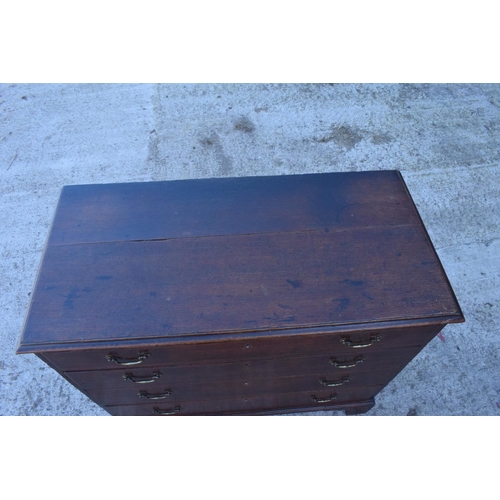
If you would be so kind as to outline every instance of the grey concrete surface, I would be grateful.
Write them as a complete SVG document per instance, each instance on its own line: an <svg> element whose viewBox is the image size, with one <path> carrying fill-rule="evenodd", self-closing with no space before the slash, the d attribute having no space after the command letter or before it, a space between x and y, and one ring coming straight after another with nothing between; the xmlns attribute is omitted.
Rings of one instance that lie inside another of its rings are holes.
<svg viewBox="0 0 500 500"><path fill-rule="evenodd" d="M352 85L348 84L260 85L0 85L0 248L1 254L0 415L108 415L33 355L14 355L41 254L62 185L214 177L389 169L401 170L460 302L467 322L445 327L443 340L436 338L378 396L376 406L367 415L500 415L500 147L500 85ZM316 412L309 415L325 415L333 412Z"/></svg>

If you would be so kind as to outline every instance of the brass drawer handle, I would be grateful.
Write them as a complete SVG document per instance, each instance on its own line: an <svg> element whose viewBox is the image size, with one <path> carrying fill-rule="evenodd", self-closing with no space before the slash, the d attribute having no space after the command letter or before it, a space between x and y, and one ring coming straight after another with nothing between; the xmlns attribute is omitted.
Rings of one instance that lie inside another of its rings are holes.
<svg viewBox="0 0 500 500"><path fill-rule="evenodd" d="M148 392L144 391L139 392L138 395L139 397L154 400L164 399L172 394L172 390L167 390L162 394L149 394Z"/></svg>
<svg viewBox="0 0 500 500"><path fill-rule="evenodd" d="M134 383L144 384L145 383L151 383L158 379L161 375L161 373L159 372L154 372L152 376L148 377L134 377L133 374L128 373L123 376L124 380L129 380Z"/></svg>
<svg viewBox="0 0 500 500"><path fill-rule="evenodd" d="M355 348L363 348L371 346L373 342L377 342L381 340L381 336L371 336L368 340L364 341L353 341L349 339L351 338L341 338L340 342L350 347Z"/></svg>
<svg viewBox="0 0 500 500"><path fill-rule="evenodd" d="M327 403L335 400L338 398L336 394L333 394L328 397L329 398L323 399L319 399L315 396L313 394L312 398L314 402L319 403Z"/></svg>
<svg viewBox="0 0 500 500"><path fill-rule="evenodd" d="M156 407L152 409L153 414L162 415L173 415L176 413L180 412L182 408L178 406L171 410L162 410Z"/></svg>
<svg viewBox="0 0 500 500"><path fill-rule="evenodd" d="M358 364L364 361L364 356L359 356L350 361L338 361L334 358L330 359L329 363L338 368L349 368L354 367Z"/></svg>
<svg viewBox="0 0 500 500"><path fill-rule="evenodd" d="M331 387L340 386L350 381L350 377L348 376L346 376L341 379L342 380L336 381L329 381L324 379L319 381L321 384L326 386Z"/></svg>
<svg viewBox="0 0 500 500"><path fill-rule="evenodd" d="M114 362L120 365L136 365L142 363L145 359L149 357L149 353L146 351L138 353L140 354L135 358L120 358L115 355L111 354L107 355L106 357L109 362Z"/></svg>

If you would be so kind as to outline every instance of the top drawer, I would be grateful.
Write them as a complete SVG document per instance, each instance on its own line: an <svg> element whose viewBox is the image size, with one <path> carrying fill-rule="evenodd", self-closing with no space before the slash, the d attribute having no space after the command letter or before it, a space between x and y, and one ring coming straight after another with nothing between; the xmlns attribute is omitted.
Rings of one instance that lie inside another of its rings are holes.
<svg viewBox="0 0 500 500"><path fill-rule="evenodd" d="M251 359L271 359L352 352L366 352L413 346L423 346L441 330L442 326L432 326L357 332L302 335L274 338L260 338L241 340L222 341L207 343L195 343L164 345L144 345L133 348L97 349L51 352L44 353L39 356L61 372L101 369L112 369L121 366L132 366L137 365L146 366L171 365L210 364Z"/></svg>

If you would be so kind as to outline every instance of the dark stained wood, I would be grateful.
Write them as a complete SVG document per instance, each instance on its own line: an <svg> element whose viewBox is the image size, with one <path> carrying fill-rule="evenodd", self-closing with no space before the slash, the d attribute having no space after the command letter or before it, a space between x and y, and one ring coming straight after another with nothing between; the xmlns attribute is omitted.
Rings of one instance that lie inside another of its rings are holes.
<svg viewBox="0 0 500 500"><path fill-rule="evenodd" d="M66 378L76 385L85 388L94 401L103 406L127 404L145 404L151 402L150 398L162 396L162 401L167 403L174 402L236 398L243 396L252 397L268 394L279 394L289 392L334 390L338 394L350 394L353 388L377 386L384 386L397 375L408 362L407 352L395 356L385 356L385 365L378 359L368 359L367 365L348 369L336 369L328 363L328 359L319 359L314 366L308 358L289 366L277 364L276 371L259 372L251 367L213 365L211 370L201 370L197 367L178 367L174 369L162 367L155 367L149 370L125 370L109 372L90 371L65 373ZM123 375L127 374L147 380L154 373L162 373L153 383L141 384L124 379ZM285 372L288 367L288 376L281 376L281 372Z"/></svg>
<svg viewBox="0 0 500 500"><path fill-rule="evenodd" d="M351 396L353 389L365 387L367 392L363 393L373 396L379 392L380 388L385 385L391 380L382 372L374 372L369 376L370 372L361 372L356 376L352 376L350 380L365 379L368 383L364 385L358 382L344 387L337 387L327 388L319 382L319 378L314 376L281 378L262 380L249 380L247 384L240 382L228 381L216 384L208 383L197 385L180 386L172 389L168 384L162 384L124 389L95 388L87 390L94 400L102 406L129 404L149 404L154 401L138 395L142 393L150 397L163 397L157 400L161 404L179 403L195 401L214 401L220 399L274 395L302 391L309 391L313 394L318 393L333 392L344 399ZM168 391L173 391L169 397L165 395ZM373 387L370 393L369 387Z"/></svg>
<svg viewBox="0 0 500 500"><path fill-rule="evenodd" d="M168 414L169 405L183 407L177 414L263 414L320 409L344 409L349 415L370 410L375 396L446 324L465 320L429 237L399 171L372 172L76 186L63 188L42 261L17 352L33 352L96 402L115 415L151 414L155 407ZM138 397L141 390L158 394L168 389L173 393L155 404ZM340 387L326 387L319 382L349 375L350 381ZM123 377L138 381L151 379L151 383L137 384ZM349 368L331 365L332 359ZM132 365L118 365L116 359Z"/></svg>
<svg viewBox="0 0 500 500"><path fill-rule="evenodd" d="M182 409L174 415L187 415L222 414L244 414L250 412L285 413L287 409L308 408L302 411L319 411L335 409L343 409L352 405L354 401L364 401L371 398L380 391L381 386L361 387L352 389L349 394L339 394L334 388L325 390L275 394L247 398L187 401L183 403L172 403L160 401L137 405L113 405L105 407L112 415L134 415L141 416L154 415L153 409L157 408L162 411L170 411L177 407ZM338 398L330 403L315 403L313 397L320 399L327 399L336 393Z"/></svg>
<svg viewBox="0 0 500 500"><path fill-rule="evenodd" d="M144 345L138 349L112 349L100 350L94 349L57 352L47 352L43 354L44 360L49 361L61 371L95 370L110 370L120 368L118 363L108 361L108 355L114 355L121 359L137 359L141 352L147 352L148 356L134 367L140 368L155 366L189 366L203 364L226 363L236 361L249 362L253 360L279 360L286 359L292 361L296 357L325 355L330 356L345 354L347 360L350 354L367 354L381 351L385 353L389 349L416 347L421 348L439 332L442 326L412 327L381 330L375 330L352 333L342 333L318 335L289 335L285 337L271 338L264 337L248 340L206 343L178 344L164 346ZM353 348L340 342L344 338L356 341L364 341L378 336L380 340L365 348Z"/></svg>
<svg viewBox="0 0 500 500"><path fill-rule="evenodd" d="M189 364L178 366L155 365L146 367L136 366L123 367L111 370L97 370L65 371L66 375L75 382L89 388L102 387L112 388L123 387L133 387L130 381L123 380L123 376L128 373L136 377L146 378L155 372L161 372L162 376L150 386L169 384L182 384L187 385L204 383L206 381L217 382L232 381L270 379L281 377L316 374L326 377L330 376L334 377L343 375L352 371L359 372L370 371L407 363L421 350L420 346L411 348L397 349L368 353L355 352L340 354L325 354L320 356L292 357L269 359L257 359L226 363L220 363L196 365ZM329 360L336 360L345 364L362 356L362 362L353 370L337 367L331 364Z"/></svg>
<svg viewBox="0 0 500 500"><path fill-rule="evenodd" d="M408 198L397 171L380 172L313 174L289 176L278 176L155 182L68 186L63 188L48 245L124 241L141 241L202 236L317 230L323 231L338 228L415 224L419 223L415 208L407 203Z"/></svg>
<svg viewBox="0 0 500 500"><path fill-rule="evenodd" d="M345 414L348 416L362 414L367 412L373 408L375 404L374 400L369 400L371 401L363 402L363 404L359 404L351 406L346 407L345 410Z"/></svg>
<svg viewBox="0 0 500 500"><path fill-rule="evenodd" d="M356 228L340 231L260 234L178 239L159 241L54 246L47 249L36 289L24 335L24 343L39 343L41 338L48 343L112 339L117 340L226 332L297 328L403 319L411 310L411 316L421 318L460 314L439 265L418 226L396 226L389 229L382 227Z"/></svg>

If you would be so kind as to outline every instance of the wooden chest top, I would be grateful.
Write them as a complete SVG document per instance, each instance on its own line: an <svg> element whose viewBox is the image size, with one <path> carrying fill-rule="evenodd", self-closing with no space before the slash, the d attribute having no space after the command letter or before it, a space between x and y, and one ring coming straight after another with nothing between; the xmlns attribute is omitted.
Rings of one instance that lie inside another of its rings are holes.
<svg viewBox="0 0 500 500"><path fill-rule="evenodd" d="M131 346L139 342L164 343L238 338L247 335L285 335L353 328L376 323L412 325L463 321L462 313L434 249L398 170L373 172L338 173L71 186L63 188L38 275L18 352L31 352L114 345Z"/></svg>

